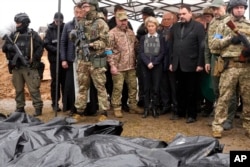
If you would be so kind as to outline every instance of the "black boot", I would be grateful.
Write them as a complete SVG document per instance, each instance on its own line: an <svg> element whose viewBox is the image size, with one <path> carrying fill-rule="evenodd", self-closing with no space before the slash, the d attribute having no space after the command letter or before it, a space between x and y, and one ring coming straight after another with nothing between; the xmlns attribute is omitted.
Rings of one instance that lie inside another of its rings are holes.
<svg viewBox="0 0 250 167"><path fill-rule="evenodd" d="M42 115L42 109L35 109L35 114L33 115L34 117Z"/></svg>
<svg viewBox="0 0 250 167"><path fill-rule="evenodd" d="M154 108L153 106L152 111L152 116L155 118L157 118L159 115L155 106Z"/></svg>
<svg viewBox="0 0 250 167"><path fill-rule="evenodd" d="M24 107L20 107L22 108L18 108L14 111L17 112L21 112L25 113Z"/></svg>
<svg viewBox="0 0 250 167"><path fill-rule="evenodd" d="M149 110L150 109L146 108L144 109L144 113L142 117L142 118L146 118L148 116Z"/></svg>

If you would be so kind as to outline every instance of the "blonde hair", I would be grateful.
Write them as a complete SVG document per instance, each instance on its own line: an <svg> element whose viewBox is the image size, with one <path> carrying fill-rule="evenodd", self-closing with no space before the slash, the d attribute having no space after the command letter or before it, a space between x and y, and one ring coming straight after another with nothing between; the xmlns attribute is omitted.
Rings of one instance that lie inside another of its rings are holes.
<svg viewBox="0 0 250 167"><path fill-rule="evenodd" d="M159 21L154 17L150 16L146 18L145 22L145 26L147 26L149 22L152 23L154 23L156 26L157 28L159 25Z"/></svg>

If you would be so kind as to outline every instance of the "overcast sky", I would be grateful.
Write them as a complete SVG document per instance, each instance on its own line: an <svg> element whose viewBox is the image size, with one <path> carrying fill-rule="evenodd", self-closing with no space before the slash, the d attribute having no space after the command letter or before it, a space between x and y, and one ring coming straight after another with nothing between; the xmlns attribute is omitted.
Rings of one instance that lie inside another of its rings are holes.
<svg viewBox="0 0 250 167"><path fill-rule="evenodd" d="M1 33L4 33L5 29L14 23L14 17L17 13L24 12L28 14L31 20L30 28L32 28L37 31L40 26L45 26L53 21L53 19L54 13L58 11L58 0L1 0L0 11L0 29ZM61 11L64 15L64 21L66 22L72 19L73 17L73 8L74 4L72 0L61 0Z"/></svg>

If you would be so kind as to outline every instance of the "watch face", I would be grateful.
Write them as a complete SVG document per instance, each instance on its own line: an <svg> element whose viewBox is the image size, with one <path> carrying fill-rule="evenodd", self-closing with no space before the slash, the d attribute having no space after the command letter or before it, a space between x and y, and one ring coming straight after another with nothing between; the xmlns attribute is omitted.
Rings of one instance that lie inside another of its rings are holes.
<svg viewBox="0 0 250 167"><path fill-rule="evenodd" d="M76 4L82 1L83 0L72 0L74 4Z"/></svg>

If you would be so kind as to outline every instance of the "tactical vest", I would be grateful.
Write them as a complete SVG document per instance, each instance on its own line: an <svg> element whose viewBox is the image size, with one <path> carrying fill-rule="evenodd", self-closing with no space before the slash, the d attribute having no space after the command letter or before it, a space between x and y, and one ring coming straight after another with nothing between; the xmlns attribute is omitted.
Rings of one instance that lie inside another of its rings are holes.
<svg viewBox="0 0 250 167"><path fill-rule="evenodd" d="M16 43L16 44L22 53L25 58L25 59L30 60L31 58L31 44L32 36L32 32L31 30L27 32L22 34L18 33L16 33L14 34L14 38L13 42Z"/></svg>
<svg viewBox="0 0 250 167"><path fill-rule="evenodd" d="M148 37L148 35L145 35L144 47L144 51L146 56L158 56L160 51L160 41L159 36L155 37L156 36L152 36Z"/></svg>

